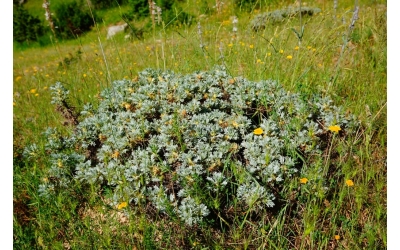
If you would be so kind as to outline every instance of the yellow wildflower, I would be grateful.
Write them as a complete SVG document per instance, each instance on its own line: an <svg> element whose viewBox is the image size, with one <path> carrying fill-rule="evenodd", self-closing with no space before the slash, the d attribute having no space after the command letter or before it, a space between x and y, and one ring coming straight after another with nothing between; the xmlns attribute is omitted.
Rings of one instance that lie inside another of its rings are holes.
<svg viewBox="0 0 400 250"><path fill-rule="evenodd" d="M37 90L35 89L31 89L30 92L31 94L35 94Z"/></svg>
<svg viewBox="0 0 400 250"><path fill-rule="evenodd" d="M232 47L233 45L234 44L230 43L229 42L228 47Z"/></svg>
<svg viewBox="0 0 400 250"><path fill-rule="evenodd" d="M340 235L335 235L334 237L336 240L340 240L341 236L340 238Z"/></svg>
<svg viewBox="0 0 400 250"><path fill-rule="evenodd" d="M297 46L293 49L298 50L299 50L299 46Z"/></svg>
<svg viewBox="0 0 400 250"><path fill-rule="evenodd" d="M127 110L131 108L131 105L128 103L123 103L123 106L126 108L124 109L128 109Z"/></svg>
<svg viewBox="0 0 400 250"><path fill-rule="evenodd" d="M15 80L16 81L18 81L22 79L22 77L21 76L17 76Z"/></svg>
<svg viewBox="0 0 400 250"><path fill-rule="evenodd" d="M307 49L311 50L309 49L313 48L311 46L307 46Z"/></svg>
<svg viewBox="0 0 400 250"><path fill-rule="evenodd" d="M267 56L271 56L271 52L267 52L266 56L267 54Z"/></svg>
<svg viewBox="0 0 400 250"><path fill-rule="evenodd" d="M262 63L261 59L257 59L257 63L256 61L257 64Z"/></svg>
<svg viewBox="0 0 400 250"><path fill-rule="evenodd" d="M239 126L239 124L235 121L233 121L232 124L233 127L238 128Z"/></svg>
<svg viewBox="0 0 400 250"><path fill-rule="evenodd" d="M281 49L280 48L279 53L283 54L284 52L285 51Z"/></svg>
<svg viewBox="0 0 400 250"><path fill-rule="evenodd" d="M350 180L346 180L346 185L349 186L349 187L354 185L354 182L353 181L349 179Z"/></svg>
<svg viewBox="0 0 400 250"><path fill-rule="evenodd" d="M118 151L116 151L112 154L112 158L118 158L120 154Z"/></svg>
<svg viewBox="0 0 400 250"><path fill-rule="evenodd" d="M120 202L122 203L118 204L118 207L117 207L119 210L128 206L128 203L126 202Z"/></svg>
<svg viewBox="0 0 400 250"><path fill-rule="evenodd" d="M255 47L253 46L255 45L251 44L250 43L249 48L253 49Z"/></svg>
<svg viewBox="0 0 400 250"><path fill-rule="evenodd" d="M83 77L87 77L87 74L83 74Z"/></svg>
<svg viewBox="0 0 400 250"><path fill-rule="evenodd" d="M48 88L46 85L44 88L43 86L43 90L47 90Z"/></svg>
<svg viewBox="0 0 400 250"><path fill-rule="evenodd" d="M306 184L308 181L308 179L304 177L305 178L301 178L300 181L301 184Z"/></svg>
<svg viewBox="0 0 400 250"><path fill-rule="evenodd" d="M229 23L231 23L230 20L225 20L220 24L224 26L231 24Z"/></svg>
<svg viewBox="0 0 400 250"><path fill-rule="evenodd" d="M189 177L191 176L187 176L185 177L188 182L191 183L194 181L193 178Z"/></svg>
<svg viewBox="0 0 400 250"><path fill-rule="evenodd" d="M291 54L290 56L289 54L286 58L289 60L293 59L292 58Z"/></svg>
<svg viewBox="0 0 400 250"><path fill-rule="evenodd" d="M35 96L39 96L38 92L37 94L36 92Z"/></svg>
<svg viewBox="0 0 400 250"><path fill-rule="evenodd" d="M336 133L338 133L341 129L339 125L332 125L334 126L329 126L329 128L328 129L333 132Z"/></svg>
<svg viewBox="0 0 400 250"><path fill-rule="evenodd" d="M260 135L264 133L263 132L262 128L258 128L254 130L254 134L256 135Z"/></svg>

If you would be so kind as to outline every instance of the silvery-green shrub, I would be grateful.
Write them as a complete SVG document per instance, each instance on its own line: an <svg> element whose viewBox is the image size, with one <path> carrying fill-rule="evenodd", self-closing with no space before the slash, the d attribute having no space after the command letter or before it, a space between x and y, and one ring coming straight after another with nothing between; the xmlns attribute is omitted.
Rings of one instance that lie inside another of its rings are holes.
<svg viewBox="0 0 400 250"><path fill-rule="evenodd" d="M304 16L312 16L316 14L321 12L321 9L313 7L308 7L302 6L301 9L298 7L289 6L289 7L283 9L277 10L261 13L257 15L251 20L250 25L251 29L256 31L265 29L268 24L281 23L289 18L301 15Z"/></svg>
<svg viewBox="0 0 400 250"><path fill-rule="evenodd" d="M62 138L54 128L45 131L48 142L45 147L49 153L51 166L48 174L57 177L61 188L73 178L84 183L109 186L112 191L112 206L126 201L133 205L150 204L161 213L177 216L189 225L197 224L213 212L226 208L234 200L243 210L258 211L274 206L276 199L275 189L296 176L307 155L321 155L326 145L322 136L330 133L327 128L332 125L340 125L342 136L350 132L358 123L348 114L344 114L340 107L336 107L329 98L316 96L309 100L304 100L297 94L286 92L279 83L273 80L251 81L241 77L232 78L222 66L208 72L198 71L188 75L183 75L151 69L147 69L139 73L137 80L115 80L111 87L103 90L98 107L86 103L81 112L79 123L70 135ZM66 92L59 84L53 88L59 104L67 96L59 95L57 88ZM55 188L50 182L40 186L40 191L47 195L46 187ZM33 146L26 149L26 155L32 155L37 149ZM261 127L263 134L256 134L252 131Z"/></svg>

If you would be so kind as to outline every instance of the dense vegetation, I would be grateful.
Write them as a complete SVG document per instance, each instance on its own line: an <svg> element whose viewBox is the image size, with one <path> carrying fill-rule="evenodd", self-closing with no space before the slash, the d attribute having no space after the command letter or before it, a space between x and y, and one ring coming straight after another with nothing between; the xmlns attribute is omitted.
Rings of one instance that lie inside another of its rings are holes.
<svg viewBox="0 0 400 250"><path fill-rule="evenodd" d="M306 14L293 2L270 1L188 1L155 1L161 11L149 16L147 1L120 1L118 7L109 1L76 2L92 22L87 30L69 37L53 34L45 19L42 1L30 0L21 6L15 3L14 25L25 31L14 35L13 138L13 204L14 212L13 234L14 248L83 249L87 248L108 249L387 249L386 209L386 131L386 2L368 2L355 6L353 1L338 1L338 5L317 1L302 3L303 10L312 9L313 14ZM124 31L107 40L107 26L129 22L131 37L127 41ZM65 9L61 1L51 1L50 10ZM143 9L141 17L131 14L140 5ZM57 25L60 32L69 25L60 21ZM30 25L38 30L22 28ZM278 15L279 21L270 21Z"/></svg>

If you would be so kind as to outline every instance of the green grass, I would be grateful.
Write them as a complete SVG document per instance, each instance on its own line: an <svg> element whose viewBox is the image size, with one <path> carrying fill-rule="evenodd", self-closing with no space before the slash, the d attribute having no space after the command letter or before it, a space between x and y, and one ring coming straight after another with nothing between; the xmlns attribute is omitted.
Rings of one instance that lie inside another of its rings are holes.
<svg viewBox="0 0 400 250"><path fill-rule="evenodd" d="M117 9L113 9L111 14L104 13L104 23L99 23L99 32L93 31L74 41L54 41L49 47L18 50L14 45L13 127L14 153L13 196L14 210L13 236L15 249L43 248L48 249L86 249L94 246L98 249L316 249L387 249L386 152L387 134L386 91L386 2L369 1L360 6L359 20L342 55L340 49L352 15L353 1L340 1L335 20L333 6L312 1L306 3L322 9L322 14L311 18L304 18L305 32L301 45L291 28L300 29L299 19L293 18L257 33L250 31L247 25L256 12L249 14L235 10L231 2L227 0L222 12L209 15L200 20L203 30L204 51L200 49L196 25L159 29L144 35L144 40L125 41L120 33L112 40L106 40L106 25L118 21ZM57 81L63 82L71 92L71 102L79 111L86 102L97 103L99 91L110 85L110 80L132 79L143 69L152 67L184 74L212 68L216 64L225 64L232 76L242 76L251 80L276 79L289 91L301 93L307 97L317 92L331 96L337 105L356 115L363 125L356 136L345 141L338 138L329 146L335 154L333 158L316 159L308 167L322 170L322 174L328 177L331 194L319 195L323 183L313 182L313 176L307 176L309 182L303 186L296 177L282 192L287 203L278 210L264 211L255 226L253 219L238 213L230 225L212 228L201 225L193 229L184 228L177 219L169 219L157 214L146 214L144 207L132 207L124 217L117 210L106 205L107 191L76 183L56 195L54 199L48 200L38 196L38 185L42 182L49 164L45 157L34 163L23 159L21 155L24 146L35 141L41 148L44 139L41 133L49 126L57 127L65 133L72 128L63 126L63 119L51 103L49 87ZM237 14L239 19L237 39L232 38L232 25L229 17ZM201 14L195 7L200 1L189 1L182 6L190 13ZM266 6L261 11L269 11L282 6ZM352 180L355 186L346 186L346 180ZM70 65L59 64L67 58ZM219 48L222 44L223 61ZM27 1L32 5L38 1ZM342 25L342 17L347 21Z"/></svg>

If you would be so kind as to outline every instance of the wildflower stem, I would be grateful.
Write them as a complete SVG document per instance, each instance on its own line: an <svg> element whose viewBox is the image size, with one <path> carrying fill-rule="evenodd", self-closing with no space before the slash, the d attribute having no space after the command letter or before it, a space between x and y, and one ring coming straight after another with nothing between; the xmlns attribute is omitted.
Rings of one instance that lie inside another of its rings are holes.
<svg viewBox="0 0 400 250"><path fill-rule="evenodd" d="M330 86L335 83L338 77L339 73L339 67L344 54L344 52L350 39L351 34L354 29L355 23L358 18L359 6L357 5L354 10L352 19L347 31L343 38L343 43L341 47L339 59L337 61L335 67L335 75L331 77L331 80L328 86L328 91L330 87Z"/></svg>
<svg viewBox="0 0 400 250"><path fill-rule="evenodd" d="M299 3L299 7L300 23L300 36L298 37L299 39L299 48L301 45L303 34L304 28L302 24L302 13L301 9L302 1L300 0Z"/></svg>
<svg viewBox="0 0 400 250"><path fill-rule="evenodd" d="M334 20L336 24L337 7L338 1L338 0L334 0L334 7L333 5L334 11Z"/></svg>
<svg viewBox="0 0 400 250"><path fill-rule="evenodd" d="M99 44L101 49L104 62L106 67L107 75L107 79L108 81L106 82L111 84L111 77L110 73L111 75L109 68L105 54L100 38L99 36L98 38Z"/></svg>
<svg viewBox="0 0 400 250"><path fill-rule="evenodd" d="M52 15L50 11L50 2L47 0L43 0L43 5L41 6L45 9L45 13L46 19L49 23L49 25L54 36L56 35L55 30L54 23L51 16Z"/></svg>
<svg viewBox="0 0 400 250"><path fill-rule="evenodd" d="M100 31L98 27L97 22L96 22L92 11L91 4L90 5L89 0L86 0L92 19L97 31L99 44L101 49L104 61L106 66L107 76L108 80L107 85L108 86L110 85L108 83L111 83L111 78L110 71L108 65L103 48L102 43L100 37Z"/></svg>
<svg viewBox="0 0 400 250"><path fill-rule="evenodd" d="M334 143L334 141L336 137L336 133L333 133L333 136L331 141L330 144L327 156L325 159L324 177L325 176L326 176L328 172L329 166L329 162L332 150Z"/></svg>
<svg viewBox="0 0 400 250"><path fill-rule="evenodd" d="M155 33L152 34L154 34L153 37L154 45L156 56L156 65L157 69L160 69L159 62L159 57L158 53L157 44L155 37Z"/></svg>
<svg viewBox="0 0 400 250"><path fill-rule="evenodd" d="M385 106L386 108L387 102L384 102L386 103L382 105L382 106L372 119L371 122L375 120L379 115L383 109Z"/></svg>
<svg viewBox="0 0 400 250"><path fill-rule="evenodd" d="M278 53L278 51L275 47L271 41L273 39L269 40L262 36L257 34L257 35L265 40L270 44L268 45L271 45L275 52L276 53Z"/></svg>
<svg viewBox="0 0 400 250"><path fill-rule="evenodd" d="M203 53L203 54L207 61L207 57L204 42L203 44L202 29L200 22L198 22L197 27L198 31L197 31L200 43L200 47Z"/></svg>
<svg viewBox="0 0 400 250"><path fill-rule="evenodd" d="M148 0L149 8L150 15L151 15L152 23L153 31L155 28L155 20L153 12L153 8L154 10L152 0Z"/></svg>
<svg viewBox="0 0 400 250"><path fill-rule="evenodd" d="M166 71L166 63L164 49L164 42L162 42L161 47L161 51L162 55L160 56L162 56L163 64L163 70Z"/></svg>
<svg viewBox="0 0 400 250"><path fill-rule="evenodd" d="M54 43L53 44L53 40L51 36L50 35L50 40L53 46L55 46L57 52L59 56L61 61L62 61L62 57L59 46L58 42L56 38L55 39ZM65 71L67 71L67 67L66 67L65 63L62 63L62 65Z"/></svg>

